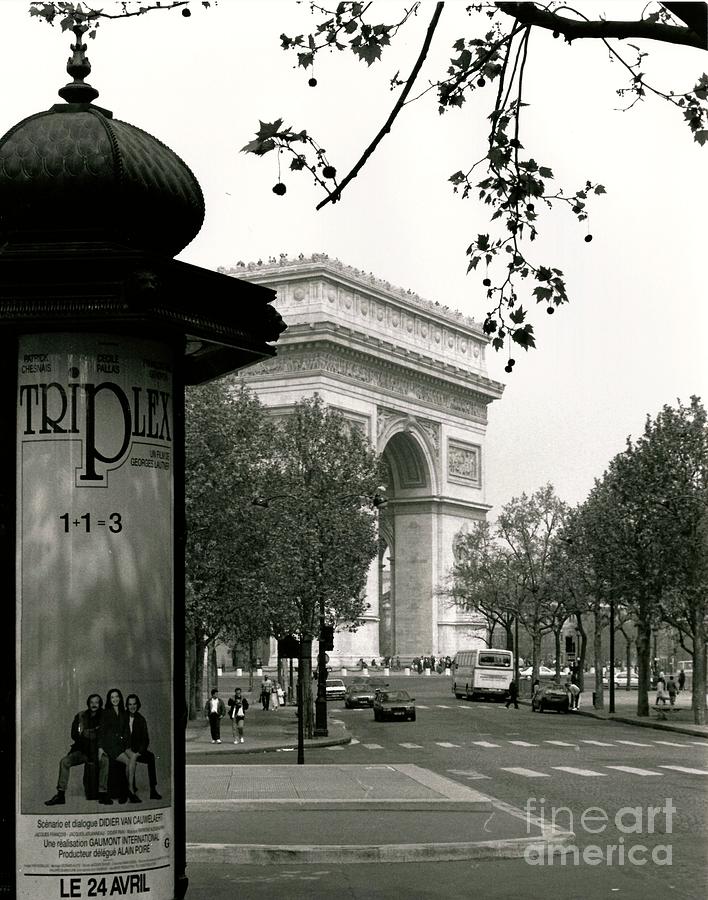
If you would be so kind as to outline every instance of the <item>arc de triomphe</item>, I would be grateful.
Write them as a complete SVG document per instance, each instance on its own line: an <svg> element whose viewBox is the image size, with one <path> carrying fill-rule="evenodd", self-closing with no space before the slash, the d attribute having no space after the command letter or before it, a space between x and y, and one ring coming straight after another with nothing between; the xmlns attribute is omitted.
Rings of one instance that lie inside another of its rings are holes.
<svg viewBox="0 0 708 900"><path fill-rule="evenodd" d="M319 253L307 258L274 260L219 270L278 290L275 305L289 327L277 344L277 357L242 371L242 378L271 410L286 412L296 401L315 392L368 436L386 462L389 473L388 502L380 518L381 554L369 573L367 590L368 612L357 631L337 633L332 662L345 664L384 655L399 656L403 662L419 654L452 655L461 647L474 646L485 633L483 620L454 606L441 592L453 561L454 536L487 514L485 440L488 404L502 396L503 385L486 377L485 351L488 341L479 325L456 311L431 302Z"/></svg>

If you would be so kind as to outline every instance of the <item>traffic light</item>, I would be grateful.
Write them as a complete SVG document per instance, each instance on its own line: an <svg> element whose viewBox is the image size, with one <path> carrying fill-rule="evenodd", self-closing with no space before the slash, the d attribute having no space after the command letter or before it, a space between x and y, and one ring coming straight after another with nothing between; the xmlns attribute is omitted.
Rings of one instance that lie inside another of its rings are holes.
<svg viewBox="0 0 708 900"><path fill-rule="evenodd" d="M323 625L321 628L320 642L322 643L324 650L334 650L334 627L330 625Z"/></svg>

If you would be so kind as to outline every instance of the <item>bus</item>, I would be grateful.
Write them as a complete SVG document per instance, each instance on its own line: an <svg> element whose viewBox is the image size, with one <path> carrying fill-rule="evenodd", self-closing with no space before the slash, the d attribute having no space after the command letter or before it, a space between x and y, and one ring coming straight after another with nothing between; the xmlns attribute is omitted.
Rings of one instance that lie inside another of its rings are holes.
<svg viewBox="0 0 708 900"><path fill-rule="evenodd" d="M476 649L459 651L455 656L452 667L451 676L452 691L457 699L465 698L474 700L483 697L502 699L507 696L509 685L514 676L514 661L512 651L496 649Z"/></svg>

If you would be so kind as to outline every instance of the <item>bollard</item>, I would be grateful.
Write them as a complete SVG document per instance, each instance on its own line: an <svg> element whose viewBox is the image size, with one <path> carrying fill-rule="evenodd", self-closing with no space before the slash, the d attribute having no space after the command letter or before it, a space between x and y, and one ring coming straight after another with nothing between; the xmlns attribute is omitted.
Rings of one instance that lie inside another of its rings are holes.
<svg viewBox="0 0 708 900"><path fill-rule="evenodd" d="M410 676L411 672L410 668L409 667L405 667L404 670L404 675L406 676Z"/></svg>
<svg viewBox="0 0 708 900"><path fill-rule="evenodd" d="M424 674L425 676L429 676L431 675L431 671L430 668L426 667L424 670Z"/></svg>
<svg viewBox="0 0 708 900"><path fill-rule="evenodd" d="M346 677L347 675L347 669L346 667L342 667L341 671L341 675L342 677Z"/></svg>
<svg viewBox="0 0 708 900"><path fill-rule="evenodd" d="M390 668L388 667L384 667L383 673L385 677L388 677L390 674Z"/></svg>
<svg viewBox="0 0 708 900"><path fill-rule="evenodd" d="M243 673L243 672L242 668L238 667L240 668L236 668L236 677L242 677Z"/></svg>

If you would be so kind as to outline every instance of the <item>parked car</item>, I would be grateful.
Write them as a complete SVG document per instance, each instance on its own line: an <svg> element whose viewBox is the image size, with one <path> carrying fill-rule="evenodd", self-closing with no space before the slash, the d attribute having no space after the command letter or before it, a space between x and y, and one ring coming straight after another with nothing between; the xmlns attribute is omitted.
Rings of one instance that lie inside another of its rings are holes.
<svg viewBox="0 0 708 900"><path fill-rule="evenodd" d="M626 689L627 681L627 675L626 671L619 671L615 670L614 675L615 689L617 690ZM632 671L630 674L630 688L637 689L639 684L639 678L636 672ZM609 673L603 674L603 685L608 686L609 684Z"/></svg>
<svg viewBox="0 0 708 900"><path fill-rule="evenodd" d="M345 699L346 692L346 688L342 679L333 678L327 679L326 686L326 698L328 701L333 700L340 700Z"/></svg>
<svg viewBox="0 0 708 900"><path fill-rule="evenodd" d="M360 707L364 707L368 708L373 707L375 692L375 687L367 682L356 682L351 684L346 688L345 697L345 708L350 709Z"/></svg>
<svg viewBox="0 0 708 900"><path fill-rule="evenodd" d="M569 698L567 690L564 686L552 684L547 684L539 687L532 699L532 711L544 712L547 709L556 709L565 713L569 712Z"/></svg>
<svg viewBox="0 0 708 900"><path fill-rule="evenodd" d="M539 677L553 677L556 671L545 666L539 666ZM531 676L533 672L533 667L527 667L519 672L519 676Z"/></svg>
<svg viewBox="0 0 708 900"><path fill-rule="evenodd" d="M381 721L387 718L401 718L416 721L415 698L410 697L406 690L377 690L375 696L373 705L375 721Z"/></svg>

